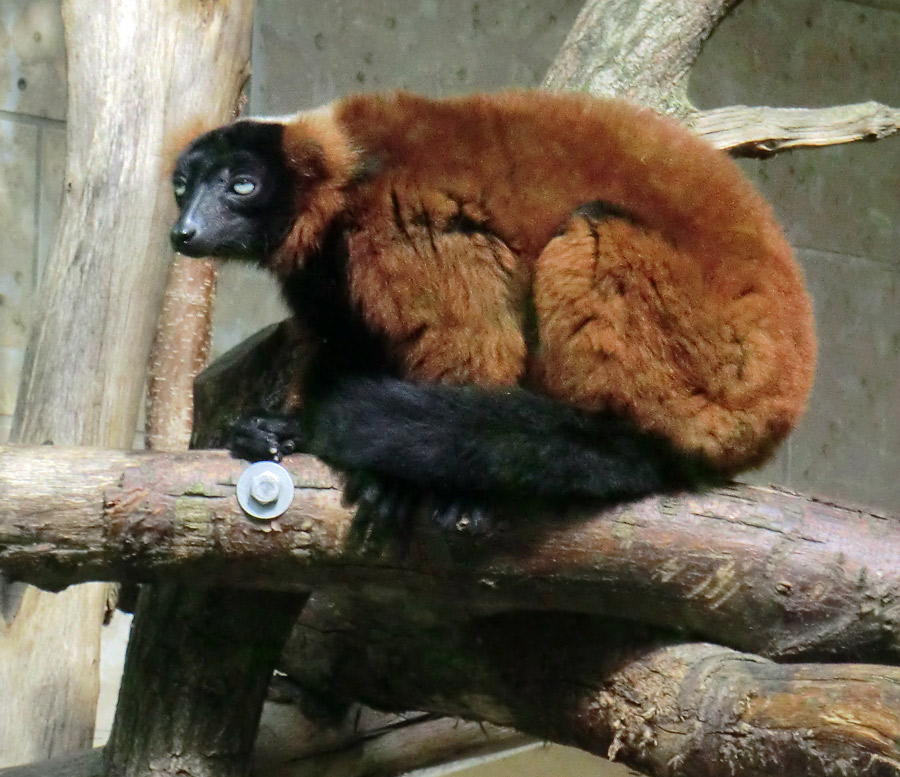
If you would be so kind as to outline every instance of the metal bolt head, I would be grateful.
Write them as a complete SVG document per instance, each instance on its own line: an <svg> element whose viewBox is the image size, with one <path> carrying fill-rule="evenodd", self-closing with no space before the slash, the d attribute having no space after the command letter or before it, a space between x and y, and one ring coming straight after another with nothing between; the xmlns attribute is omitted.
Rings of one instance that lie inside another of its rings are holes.
<svg viewBox="0 0 900 777"><path fill-rule="evenodd" d="M268 505L274 502L278 499L280 492L280 485L277 477L271 471L265 471L254 476L251 481L250 488L250 495L258 502L264 505Z"/></svg>
<svg viewBox="0 0 900 777"><path fill-rule="evenodd" d="M271 520L283 514L291 504L294 496L294 484L289 472L280 465L271 461L261 461L251 465L242 472L237 482L236 493L238 503L245 513L260 520Z"/></svg>

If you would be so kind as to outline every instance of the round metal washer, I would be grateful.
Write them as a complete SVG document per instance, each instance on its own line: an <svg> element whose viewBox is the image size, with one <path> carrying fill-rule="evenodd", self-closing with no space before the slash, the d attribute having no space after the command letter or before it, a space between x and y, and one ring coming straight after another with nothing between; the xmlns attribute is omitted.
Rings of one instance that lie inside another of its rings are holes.
<svg viewBox="0 0 900 777"><path fill-rule="evenodd" d="M294 484L290 473L279 464L269 461L261 461L250 465L240 475L236 488L238 502L245 513L257 519L271 520L283 514L294 500ZM265 501L258 500L253 494L265 494Z"/></svg>

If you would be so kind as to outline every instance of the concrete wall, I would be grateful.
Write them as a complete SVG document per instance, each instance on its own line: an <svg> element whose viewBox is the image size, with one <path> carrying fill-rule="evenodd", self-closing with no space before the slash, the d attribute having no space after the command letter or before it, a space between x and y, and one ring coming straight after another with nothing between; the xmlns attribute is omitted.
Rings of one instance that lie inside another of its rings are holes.
<svg viewBox="0 0 900 777"><path fill-rule="evenodd" d="M775 463L763 473L763 478L808 491L900 511L900 136L877 143L862 143L789 153L744 165L774 206L805 269L815 304L820 351L816 381L806 418ZM874 99L900 107L900 14L855 3L823 0L754 0L738 6L713 35L692 73L693 99L703 108L737 103L816 107Z"/></svg>
<svg viewBox="0 0 900 777"><path fill-rule="evenodd" d="M744 165L773 203L803 263L815 299L821 348L816 386L805 422L774 462L754 477L900 512L900 137L881 142L791 153ZM401 86L433 94L537 83L577 13L581 0L395 0L322 3L294 0L259 0L254 33L254 74L249 91L253 113L284 113L319 104L347 92ZM54 232L63 172L65 94L63 37L57 0L1 0L0 5L0 429L0 441L7 436L31 314L32 295ZM876 9L844 0L744 0L705 47L692 77L693 97L703 107L734 103L817 106L875 98L900 107L900 12ZM264 275L229 267L221 275L213 352L222 352L265 323L285 315L275 288ZM597 760L552 749L519 755L513 768L524 774L597 774Z"/></svg>
<svg viewBox="0 0 900 777"><path fill-rule="evenodd" d="M0 441L6 438L18 388L18 381L30 324L32 295L51 241L58 215L65 153L65 66L63 32L58 0L1 0L0 5Z"/></svg>

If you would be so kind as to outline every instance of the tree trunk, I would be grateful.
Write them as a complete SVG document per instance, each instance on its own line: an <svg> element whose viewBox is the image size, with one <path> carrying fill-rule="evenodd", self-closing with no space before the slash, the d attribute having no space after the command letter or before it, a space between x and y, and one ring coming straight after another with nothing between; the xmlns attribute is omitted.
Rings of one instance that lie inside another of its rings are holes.
<svg viewBox="0 0 900 777"><path fill-rule="evenodd" d="M165 35L157 19L160 3L131 4L72 0L62 3L68 46L68 156L61 221L35 309L37 314L29 344L11 439L22 442L130 447L134 437L150 344L169 261L159 223L171 207L160 153L166 134L184 118L183 107L205 102L216 90L192 68L183 68L184 57L209 42L197 29L197 22L210 11L197 4L193 27L186 23L179 36ZM99 631L106 604L106 586L86 586L57 596L33 590L14 590L4 606L5 627L0 626L0 763L17 763L83 747L91 743L98 683Z"/></svg>
<svg viewBox="0 0 900 777"><path fill-rule="evenodd" d="M701 46L723 16L738 0L588 0L543 80L543 86L550 89L587 91L598 96L624 97L663 112L685 117L694 111L687 97L688 75Z"/></svg>
<svg viewBox="0 0 900 777"><path fill-rule="evenodd" d="M105 774L111 777L240 777L248 773L250 757L270 677L283 645L307 596L301 594L241 591L162 583L144 588L139 598L115 723L106 752Z"/></svg>
<svg viewBox="0 0 900 777"><path fill-rule="evenodd" d="M68 160L61 222L40 293L11 439L25 442L131 447L134 437L151 341L170 258L163 224L170 220L172 201L163 149L195 116L226 115L247 72L250 1L232 0L215 4L175 1L121 4L109 0L65 0L63 10L68 47ZM105 586L89 586L56 596L28 590L18 607L4 607L8 625L0 635L0 764L16 763L88 746L92 736L96 700L99 631L106 600Z"/></svg>
<svg viewBox="0 0 900 777"><path fill-rule="evenodd" d="M276 607L270 612L247 593L163 584L143 589L138 601L113 732L106 753L106 773L117 777L144 775L241 775L246 770L265 693L278 652L305 596L290 594L270 595ZM165 76L171 90L159 95L160 112L180 105L180 114L171 116L166 135L156 138L156 154L166 147L172 157L192 133L231 119L247 74L253 0L233 0L215 5L170 1L148 5L144 33L151 33L163 52L162 62L172 70ZM208 354L210 307L215 273L212 264L179 258L174 267L153 351L148 414L148 444L155 449L174 450L186 448L191 426L191 383ZM162 239L173 208L167 171L162 171L160 194L166 213L144 221ZM104 24L115 27L122 22L113 18L111 4ZM133 49L125 55L134 63L153 58L135 58Z"/></svg>

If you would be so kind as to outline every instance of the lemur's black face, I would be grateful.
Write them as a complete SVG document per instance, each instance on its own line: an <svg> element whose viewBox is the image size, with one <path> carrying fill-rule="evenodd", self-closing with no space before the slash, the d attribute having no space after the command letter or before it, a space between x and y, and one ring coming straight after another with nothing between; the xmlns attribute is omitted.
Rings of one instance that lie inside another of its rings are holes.
<svg viewBox="0 0 900 777"><path fill-rule="evenodd" d="M284 239L292 223L293 199L291 178L282 153L283 124L243 121L210 132L193 141L180 155L173 176L173 187L180 214L170 233L172 247L180 253L193 257L208 256L263 261Z"/></svg>

